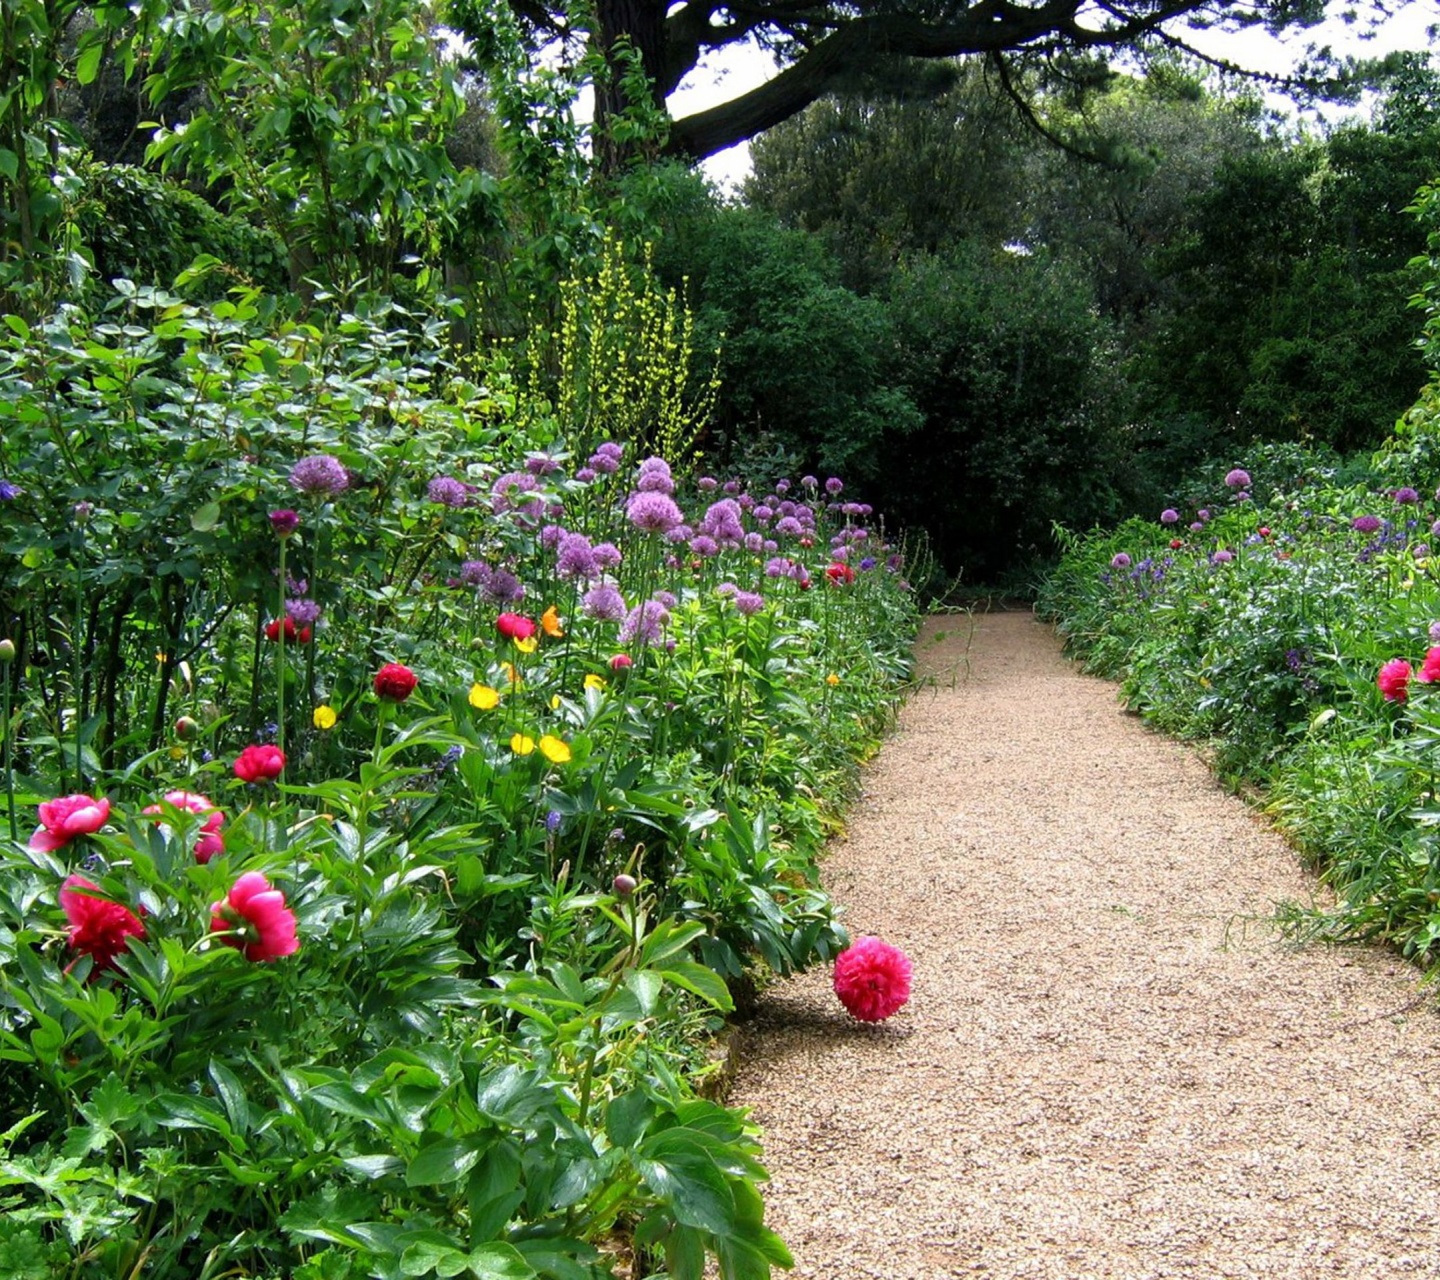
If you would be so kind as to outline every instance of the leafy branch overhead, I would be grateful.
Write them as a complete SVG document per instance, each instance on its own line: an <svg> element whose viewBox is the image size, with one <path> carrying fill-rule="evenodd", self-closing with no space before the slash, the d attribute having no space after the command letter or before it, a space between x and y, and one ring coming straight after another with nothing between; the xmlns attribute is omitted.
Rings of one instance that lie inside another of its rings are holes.
<svg viewBox="0 0 1440 1280"><path fill-rule="evenodd" d="M692 0L674 7L661 0L598 0L592 18L575 22L563 8L530 0L508 0L512 13L539 39L574 35L580 25L609 59L617 41L639 55L655 105L659 106L709 54L750 41L776 56L780 72L763 84L715 106L671 121L665 151L679 157L698 160L745 140L793 116L813 102L860 77L894 72L905 59L946 59L974 55L1030 61L1149 48L1191 52L1185 33L1214 26L1234 30L1261 25L1273 32L1313 26L1325 17L1324 1L1139 0L1138 4L1091 0L1049 0L1031 5L989 0L966 4L915 0L860 0L856 3L818 3L807 0ZM1317 78L1330 74L1329 59L1318 54L1307 69ZM601 121L623 105L601 95L597 117ZM474 35L474 11L451 16ZM1225 69L1245 72L1246 68L1216 62Z"/></svg>

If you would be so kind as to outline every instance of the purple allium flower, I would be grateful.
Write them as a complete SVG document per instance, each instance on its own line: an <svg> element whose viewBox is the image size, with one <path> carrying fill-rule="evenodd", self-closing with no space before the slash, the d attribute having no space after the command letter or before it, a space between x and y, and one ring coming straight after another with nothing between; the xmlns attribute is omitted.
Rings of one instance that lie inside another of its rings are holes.
<svg viewBox="0 0 1440 1280"><path fill-rule="evenodd" d="M1221 564L1231 562L1234 558L1233 553L1226 549L1222 548L1215 551L1210 558L1212 564Z"/></svg>
<svg viewBox="0 0 1440 1280"><path fill-rule="evenodd" d="M697 534L689 543L690 549L694 554L706 558L713 557L719 553L719 545L714 539L704 534Z"/></svg>
<svg viewBox="0 0 1440 1280"><path fill-rule="evenodd" d="M583 597L582 606L586 614L592 618L601 621L619 621L626 615L626 604L618 588L609 582L596 584Z"/></svg>
<svg viewBox="0 0 1440 1280"><path fill-rule="evenodd" d="M729 479L721 486L722 492L728 496L733 496L739 493L742 487L740 481L733 479Z"/></svg>
<svg viewBox="0 0 1440 1280"><path fill-rule="evenodd" d="M1234 489L1248 489L1252 483L1250 475L1244 469L1236 468L1228 472L1223 481L1226 487Z"/></svg>
<svg viewBox="0 0 1440 1280"><path fill-rule="evenodd" d="M683 517L678 507L668 495L657 491L642 491L633 496L627 504L626 514L632 525L645 532L662 534L682 523Z"/></svg>
<svg viewBox="0 0 1440 1280"><path fill-rule="evenodd" d="M567 534L567 530L561 525L554 523L550 523L543 526L539 536L539 540L542 547L553 550L559 546L561 541Z"/></svg>
<svg viewBox="0 0 1440 1280"><path fill-rule="evenodd" d="M575 478L578 483L589 484L596 480L598 472L593 467L586 466L581 468L575 473Z"/></svg>
<svg viewBox="0 0 1440 1280"><path fill-rule="evenodd" d="M746 550L752 553L758 553L764 549L765 541L761 534L757 532L752 532L745 535L743 544Z"/></svg>
<svg viewBox="0 0 1440 1280"><path fill-rule="evenodd" d="M1382 522L1379 517L1372 515L1363 515L1354 518L1351 523L1354 530L1366 534L1373 533L1381 528Z"/></svg>
<svg viewBox="0 0 1440 1280"><path fill-rule="evenodd" d="M1440 620L1431 621L1428 630L1429 639L1440 643Z"/></svg>
<svg viewBox="0 0 1440 1280"><path fill-rule="evenodd" d="M311 495L327 495L341 493L349 487L348 473L338 459L328 454L320 454L302 458L293 465L289 474L289 483L298 491Z"/></svg>
<svg viewBox="0 0 1440 1280"><path fill-rule="evenodd" d="M819 482L815 476L807 474L801 477L801 484L804 488L812 490L817 488Z"/></svg>
<svg viewBox="0 0 1440 1280"><path fill-rule="evenodd" d="M715 594L720 597L727 599L734 596L739 589L733 582L727 581L719 584L715 589Z"/></svg>
<svg viewBox="0 0 1440 1280"><path fill-rule="evenodd" d="M747 492L739 494L736 500L741 508L746 512L752 511L756 504L754 497Z"/></svg>
<svg viewBox="0 0 1440 1280"><path fill-rule="evenodd" d="M666 590L659 590L654 593L653 599L667 609L673 609L677 603L677 599L674 594Z"/></svg>
<svg viewBox="0 0 1440 1280"><path fill-rule="evenodd" d="M1401 487L1394 492L1394 501L1398 504L1413 504L1419 502L1419 494L1414 488L1408 487Z"/></svg>
<svg viewBox="0 0 1440 1280"><path fill-rule="evenodd" d="M764 567L765 576L772 578L785 577L788 573L791 562L781 557L774 557L767 561Z"/></svg>
<svg viewBox="0 0 1440 1280"><path fill-rule="evenodd" d="M762 503L756 505L753 509L752 514L754 519L762 523L767 522L773 517L774 511L767 505Z"/></svg>
<svg viewBox="0 0 1440 1280"><path fill-rule="evenodd" d="M695 531L687 524L682 523L668 530L664 535L666 541L673 545L679 545L687 543L695 535Z"/></svg>
<svg viewBox="0 0 1440 1280"><path fill-rule="evenodd" d="M668 464L660 457L651 457L644 460L640 466L636 483L636 487L639 492L651 492L672 495L675 487Z"/></svg>
<svg viewBox="0 0 1440 1280"><path fill-rule="evenodd" d="M830 477L825 482L824 486L826 493L832 497L838 496L843 490L844 486L842 481L836 477Z"/></svg>
<svg viewBox="0 0 1440 1280"><path fill-rule="evenodd" d="M779 536L798 537L803 536L804 530L798 519L793 516L784 516L775 524L774 533Z"/></svg>
<svg viewBox="0 0 1440 1280"><path fill-rule="evenodd" d="M699 531L712 537L722 545L738 546L742 543L745 534L740 507L737 501L731 498L724 498L710 505L700 523Z"/></svg>
<svg viewBox="0 0 1440 1280"><path fill-rule="evenodd" d="M1114 555L1110 563L1111 568L1116 569L1120 569L1129 568L1131 564L1131 558L1127 553L1119 552Z"/></svg>
<svg viewBox="0 0 1440 1280"><path fill-rule="evenodd" d="M1160 515L1160 520L1162 524L1171 525L1177 523L1180 518L1178 511L1172 508L1166 508Z"/></svg>
<svg viewBox="0 0 1440 1280"><path fill-rule="evenodd" d="M560 578L588 578L596 576L600 571L589 539L580 533L567 533L561 539L558 547L556 572Z"/></svg>
<svg viewBox="0 0 1440 1280"><path fill-rule="evenodd" d="M718 487L718 481L713 477L707 475L699 478L696 483L699 490L707 493L715 491Z"/></svg>
<svg viewBox="0 0 1440 1280"><path fill-rule="evenodd" d="M287 537L295 532L299 524L299 517L297 512L291 509L280 509L269 512L268 518L273 531L280 537Z"/></svg>
<svg viewBox="0 0 1440 1280"><path fill-rule="evenodd" d="M1251 500L1251 495L1246 491L1241 490L1234 495L1234 502L1246 502Z"/></svg>
<svg viewBox="0 0 1440 1280"><path fill-rule="evenodd" d="M466 585L477 587L483 587L488 583L492 570L486 562L477 560L469 560L462 563L460 570L460 581Z"/></svg>
<svg viewBox="0 0 1440 1280"><path fill-rule="evenodd" d="M622 557L620 550L612 543L607 541L595 544L593 548L593 554L597 564L602 569L608 569L616 567L621 563Z"/></svg>
<svg viewBox="0 0 1440 1280"><path fill-rule="evenodd" d="M321 605L317 602L309 599L299 598L285 600L285 611L287 615L298 627L312 625L319 620L322 610Z"/></svg>
<svg viewBox="0 0 1440 1280"><path fill-rule="evenodd" d="M670 620L668 609L658 600L649 600L631 610L626 616L619 633L618 640L621 645L643 644L648 645L659 644L663 638L663 630Z"/></svg>
<svg viewBox="0 0 1440 1280"><path fill-rule="evenodd" d="M778 550L778 543L772 539L765 539L761 545L760 550L767 553L773 552ZM747 546L749 536L747 534Z"/></svg>
<svg viewBox="0 0 1440 1280"><path fill-rule="evenodd" d="M608 453L597 452L587 460L587 467L592 473L610 475L617 471L619 466L619 457Z"/></svg>
<svg viewBox="0 0 1440 1280"><path fill-rule="evenodd" d="M0 479L0 501L10 502L19 496L24 492L21 488L6 480Z"/></svg>
<svg viewBox="0 0 1440 1280"><path fill-rule="evenodd" d="M1430 549L1427 543L1418 543L1411 549L1411 553L1414 558L1418 560L1428 557L1430 553Z"/></svg>
<svg viewBox="0 0 1440 1280"><path fill-rule="evenodd" d="M1202 532L1205 526L1202 522L1197 520L1188 525L1191 532Z"/></svg>
<svg viewBox="0 0 1440 1280"><path fill-rule="evenodd" d="M514 509L533 500L531 496L535 494L539 487L537 479L525 472L513 472L503 475L495 481L491 489L492 509L497 515Z"/></svg>
<svg viewBox="0 0 1440 1280"><path fill-rule="evenodd" d="M514 574L504 568L493 568L481 589L489 599L497 603L513 603L522 600L525 594L525 589Z"/></svg>
<svg viewBox="0 0 1440 1280"><path fill-rule="evenodd" d="M791 482L787 479L782 479L775 482L774 489L775 493L782 495L788 492L791 487Z"/></svg>
<svg viewBox="0 0 1440 1280"><path fill-rule="evenodd" d="M1197 517L1200 522L1206 522L1210 519L1212 514L1208 508L1202 508L1197 513Z"/></svg>
<svg viewBox="0 0 1440 1280"><path fill-rule="evenodd" d="M429 481L427 488L427 498L430 502L452 508L463 508L469 503L471 494L470 487L457 479L447 476L437 476Z"/></svg>
<svg viewBox="0 0 1440 1280"><path fill-rule="evenodd" d="M737 591L732 599L736 609L742 616L749 617L761 611L764 607L764 599L760 594L746 591Z"/></svg>

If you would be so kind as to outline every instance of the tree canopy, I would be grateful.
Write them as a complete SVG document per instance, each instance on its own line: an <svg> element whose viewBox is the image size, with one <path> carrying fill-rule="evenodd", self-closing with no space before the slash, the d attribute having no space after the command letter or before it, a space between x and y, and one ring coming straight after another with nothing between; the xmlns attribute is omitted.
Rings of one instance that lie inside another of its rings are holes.
<svg viewBox="0 0 1440 1280"><path fill-rule="evenodd" d="M743 0L602 0L572 12L562 0L503 0L536 38L583 37L597 48L613 72L597 91L597 121L635 107L637 94L648 93L647 107L663 109L666 98L708 54L749 41L774 55L782 70L767 82L718 105L671 121L663 151L689 160L702 159L783 122L822 97L858 81L885 79L907 60L984 55L1014 88L1016 64L1061 64L1075 57L1151 49L1187 51L1187 35L1198 29L1263 27L1273 32L1313 26L1325 17L1325 0L1039 0L1029 3L995 0ZM485 17L473 0L457 0L455 20L474 36ZM627 74L638 65L644 81Z"/></svg>

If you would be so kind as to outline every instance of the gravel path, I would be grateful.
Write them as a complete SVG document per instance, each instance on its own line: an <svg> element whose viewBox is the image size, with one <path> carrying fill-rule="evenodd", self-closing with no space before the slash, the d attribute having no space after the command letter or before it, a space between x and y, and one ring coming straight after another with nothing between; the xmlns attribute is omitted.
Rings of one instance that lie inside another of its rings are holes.
<svg viewBox="0 0 1440 1280"><path fill-rule="evenodd" d="M951 1276L1013 1278L1306 1277L1440 1276L1440 1021L1409 966L1379 951L1286 948L1265 921L1273 903L1317 892L1284 841L1217 785L1191 752L1150 732L1118 707L1113 685L1082 675L1062 657L1052 632L1025 612L929 621L918 650L939 686L914 695L894 736L865 773L865 795L826 861L825 877L854 934L875 933L904 948L916 964L912 1002L887 1024L861 1025L846 1018L820 969L770 989L744 1038L731 1101L747 1107L765 1131L768 1219L791 1246L800 1278L922 1280Z"/></svg>

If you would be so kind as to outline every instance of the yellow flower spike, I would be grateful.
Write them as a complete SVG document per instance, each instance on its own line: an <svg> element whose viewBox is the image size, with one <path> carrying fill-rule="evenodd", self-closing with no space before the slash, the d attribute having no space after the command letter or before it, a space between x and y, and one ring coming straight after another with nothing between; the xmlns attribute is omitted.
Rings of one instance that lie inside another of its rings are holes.
<svg viewBox="0 0 1440 1280"><path fill-rule="evenodd" d="M559 693L552 695L549 704L551 710L559 710L562 705L562 699Z"/></svg>
<svg viewBox="0 0 1440 1280"><path fill-rule="evenodd" d="M607 684L606 680L601 676L593 672L587 674L584 678L584 687L587 689L604 689Z"/></svg>
<svg viewBox="0 0 1440 1280"><path fill-rule="evenodd" d="M826 676L826 684L832 687L839 685L841 681L839 674L831 673Z"/></svg>
<svg viewBox="0 0 1440 1280"><path fill-rule="evenodd" d="M534 739L522 733L517 733L512 736L509 744L513 753L522 756L530 755L537 747Z"/></svg>
<svg viewBox="0 0 1440 1280"><path fill-rule="evenodd" d="M518 637L513 638L513 643L516 649L522 653L526 654L530 654L535 652L538 646L538 640L533 636L524 638Z"/></svg>
<svg viewBox="0 0 1440 1280"><path fill-rule="evenodd" d="M556 606L553 605L546 609L541 618L541 626L546 635L556 638L563 637L564 632Z"/></svg>
<svg viewBox="0 0 1440 1280"><path fill-rule="evenodd" d="M468 702L471 707L477 710L492 710L498 705L500 698L498 691L487 685L477 682L472 685L468 698Z"/></svg>
<svg viewBox="0 0 1440 1280"><path fill-rule="evenodd" d="M335 711L328 705L323 704L316 706L312 714L312 723L317 730L327 731L335 727L338 721L338 717Z"/></svg>
<svg viewBox="0 0 1440 1280"><path fill-rule="evenodd" d="M571 760L572 754L570 747L562 740L553 735L546 734L540 739L539 746L541 752L551 763L562 764Z"/></svg>

